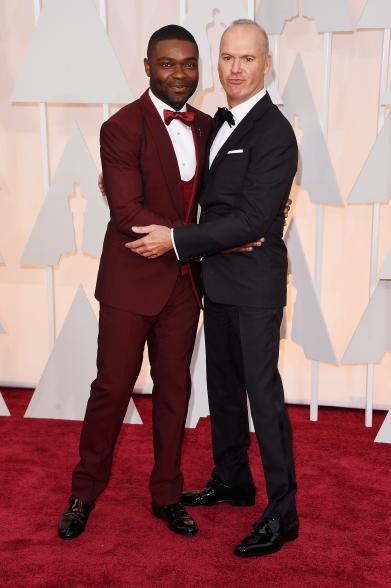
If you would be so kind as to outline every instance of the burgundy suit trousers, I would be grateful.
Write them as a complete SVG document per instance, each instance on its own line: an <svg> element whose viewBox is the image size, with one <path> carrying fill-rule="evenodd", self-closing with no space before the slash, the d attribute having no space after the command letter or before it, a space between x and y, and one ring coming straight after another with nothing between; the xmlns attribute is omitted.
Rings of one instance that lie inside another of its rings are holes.
<svg viewBox="0 0 391 588"><path fill-rule="evenodd" d="M97 366L97 377L92 384L80 441L80 461L73 472L72 487L73 494L84 500L95 500L105 488L109 480L116 441L124 418L133 388L141 368L145 342L148 346L152 380L154 466L150 478L150 490L154 504L161 506L179 501L183 486L183 477L180 465L183 436L191 388L190 365L199 317L199 309L192 290L189 276L179 275L169 299L161 312L155 316L143 316L101 304L100 309Z"/></svg>

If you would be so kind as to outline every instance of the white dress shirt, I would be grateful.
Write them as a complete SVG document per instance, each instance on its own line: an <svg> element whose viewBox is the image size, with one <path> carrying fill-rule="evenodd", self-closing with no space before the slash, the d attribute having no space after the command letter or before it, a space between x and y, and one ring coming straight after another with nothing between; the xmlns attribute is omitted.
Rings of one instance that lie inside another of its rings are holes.
<svg viewBox="0 0 391 588"><path fill-rule="evenodd" d="M196 168L196 154L192 129L181 121L177 119L173 119L169 125L165 125L173 146L176 156L181 179L184 181L190 181L195 174ZM155 96L149 88L149 96L164 123L164 110L169 110L173 111L175 110ZM185 104L178 112L186 112L187 108Z"/></svg>
<svg viewBox="0 0 391 588"><path fill-rule="evenodd" d="M214 159L218 152L226 141L243 119L259 100L265 96L266 92L265 87L262 90L244 102L230 109L235 121L235 125L230 127L228 123L225 121L219 130L211 146L209 157L209 167L211 166Z"/></svg>
<svg viewBox="0 0 391 588"><path fill-rule="evenodd" d="M219 130L212 144L209 155L209 167L210 167L216 155L228 138L237 127L243 119L260 99L264 97L266 93L266 89L264 87L262 90L244 102L230 109L235 121L235 125L230 127L226 121L223 124ZM179 260L179 256L175 245L174 234L174 229L171 229L171 239L177 259Z"/></svg>

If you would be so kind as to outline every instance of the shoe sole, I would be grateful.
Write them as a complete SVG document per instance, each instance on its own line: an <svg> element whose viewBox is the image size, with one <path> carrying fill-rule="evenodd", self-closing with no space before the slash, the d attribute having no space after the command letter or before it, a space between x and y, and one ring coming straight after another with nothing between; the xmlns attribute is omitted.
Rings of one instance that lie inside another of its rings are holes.
<svg viewBox="0 0 391 588"><path fill-rule="evenodd" d="M152 515L157 518L166 522L169 529L177 534L190 537L196 535L198 532L198 526L195 530L183 531L178 530L170 526L168 522L165 518L165 517L161 515L158 513L152 511Z"/></svg>
<svg viewBox="0 0 391 588"><path fill-rule="evenodd" d="M70 535L62 535L60 531L58 531L58 537L62 539L63 540L71 540L76 538L80 536L84 531L84 528L82 531L76 534Z"/></svg>
<svg viewBox="0 0 391 588"><path fill-rule="evenodd" d="M250 499L228 500L219 500L215 502L203 504L186 502L186 501L182 499L182 503L186 506L197 507L209 507L214 506L220 504L230 504L235 507L249 507L255 505L255 499Z"/></svg>
<svg viewBox="0 0 391 588"><path fill-rule="evenodd" d="M238 552L234 549L234 554L239 557L243 558L250 557L260 557L273 554L278 552L283 547L285 543L291 542L298 539L299 535L298 531L294 531L291 533L287 534L281 544L277 548L272 548L268 551L264 551L259 553L252 552L244 553Z"/></svg>

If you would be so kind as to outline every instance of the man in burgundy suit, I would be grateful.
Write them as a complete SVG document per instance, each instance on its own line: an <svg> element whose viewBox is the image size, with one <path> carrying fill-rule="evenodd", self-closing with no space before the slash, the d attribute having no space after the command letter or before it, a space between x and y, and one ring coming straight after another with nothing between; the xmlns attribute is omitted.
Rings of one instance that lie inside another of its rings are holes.
<svg viewBox="0 0 391 588"><path fill-rule="evenodd" d="M135 254L124 246L129 240L138 236L132 232L131 226L156 224L172 227L183 226L196 220L196 196L212 121L210 117L186 104L196 88L198 80L198 47L192 35L182 27L170 25L155 32L149 42L145 70L150 80L150 88L137 100L118 111L101 128L101 160L110 213L97 280L96 296L100 303L97 367L97 377L92 384L80 441L80 461L73 472L71 500L59 523L59 537L66 539L74 538L84 530L90 513L109 480L115 445L134 385L142 364L144 347L147 341L153 382L153 439L155 460L150 479L153 514L165 520L172 531L190 536L198 532L196 523L179 502L183 486L183 477L180 467L182 443L191 385L189 368L199 319L200 299L194 267L180 265L173 252L152 261Z"/></svg>

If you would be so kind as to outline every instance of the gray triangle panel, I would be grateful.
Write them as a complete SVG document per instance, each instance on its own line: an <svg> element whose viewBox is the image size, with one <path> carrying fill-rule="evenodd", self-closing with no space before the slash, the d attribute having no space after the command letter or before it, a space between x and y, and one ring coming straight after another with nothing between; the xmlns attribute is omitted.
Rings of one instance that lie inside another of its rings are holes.
<svg viewBox="0 0 391 588"><path fill-rule="evenodd" d="M342 364L364 364L379 363L382 359L386 351L391 350L391 281L380 281L376 287L349 343L342 359Z"/></svg>
<svg viewBox="0 0 391 588"><path fill-rule="evenodd" d="M342 205L343 201L322 129L305 71L301 57L298 56L291 71L282 96L284 106L282 110L285 115L293 125L295 114L299 119L299 124L302 131L302 138L299 147L300 154L299 169L295 182L308 192L312 203L323 204Z"/></svg>
<svg viewBox="0 0 391 588"><path fill-rule="evenodd" d="M348 198L348 203L383 203L388 202L391 194L391 115L389 115L386 120L375 141L361 170L357 179L353 186Z"/></svg>
<svg viewBox="0 0 391 588"><path fill-rule="evenodd" d="M205 350L204 329L202 324L198 330L191 365L192 390L186 423L186 427L191 428L195 428L200 418L205 417L209 415L209 408L206 377L206 361Z"/></svg>
<svg viewBox="0 0 391 588"><path fill-rule="evenodd" d="M391 248L385 259L381 268L380 275L381 276L379 276L381 280L391 280Z"/></svg>
<svg viewBox="0 0 391 588"><path fill-rule="evenodd" d="M391 103L391 84L387 89L382 99L381 104L384 105L390 105Z"/></svg>
<svg viewBox="0 0 391 588"><path fill-rule="evenodd" d="M29 45L26 58L19 75L11 100L27 102L92 103L129 103L132 99L128 85L92 0L48 0L45 4Z"/></svg>
<svg viewBox="0 0 391 588"><path fill-rule="evenodd" d="M83 420L87 401L89 397L91 381L96 377L96 361L98 326L96 318L82 287L79 288L50 355L48 361L24 417L37 418L47 418L71 420ZM131 399L130 408L131 416L130 423L141 423L141 419Z"/></svg>
<svg viewBox="0 0 391 588"><path fill-rule="evenodd" d="M187 13L183 25L186 28L194 35L198 42L200 61L200 77L198 89L202 90L213 87L213 81L211 57L211 52L207 34L207 26L213 24L213 10L219 10L219 21L226 27L234 20L241 18L247 18L247 3L242 0L214 0L212 3L208 0L189 0Z"/></svg>
<svg viewBox="0 0 391 588"><path fill-rule="evenodd" d="M62 255L75 251L76 247L73 220L68 197L74 192L74 186L76 182L80 182L80 189L87 202L84 218L83 251L96 257L100 256L105 230L109 217L109 211L97 186L98 171L79 128L74 125L49 189L21 259L22 265L44 265L53 266L58 263Z"/></svg>
<svg viewBox="0 0 391 588"><path fill-rule="evenodd" d="M391 2L388 0L367 0L367 2L357 24L357 29L384 29L391 28Z"/></svg>
<svg viewBox="0 0 391 588"><path fill-rule="evenodd" d="M303 16L315 20L317 29L319 33L332 32L342 32L353 31L354 27L351 19L347 0L303 0Z"/></svg>
<svg viewBox="0 0 391 588"><path fill-rule="evenodd" d="M293 283L297 291L296 299L294 303L291 336L292 340L302 347L305 355L309 359L337 365L337 361L329 334L304 254L296 224L293 220L290 225L285 239L288 250L290 267L293 279Z"/></svg>
<svg viewBox="0 0 391 588"><path fill-rule="evenodd" d="M257 9L255 19L265 30L269 34L281 34L286 21L298 16L299 8L298 0L280 0L277 2L274 0L262 0Z"/></svg>
<svg viewBox="0 0 391 588"><path fill-rule="evenodd" d="M0 394L0 416L10 416L10 413L8 408L1 393Z"/></svg>
<svg viewBox="0 0 391 588"><path fill-rule="evenodd" d="M380 443L391 443L391 411L389 411L375 439L375 442Z"/></svg>

